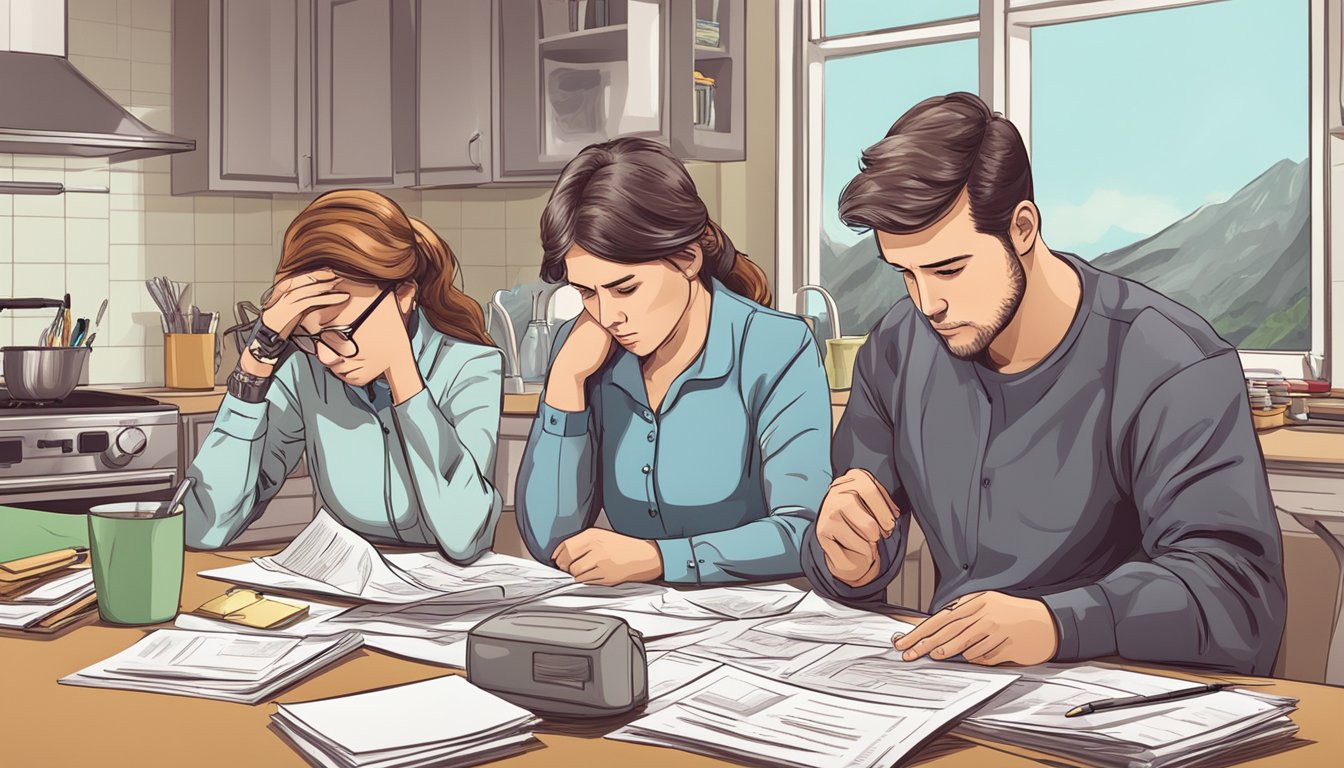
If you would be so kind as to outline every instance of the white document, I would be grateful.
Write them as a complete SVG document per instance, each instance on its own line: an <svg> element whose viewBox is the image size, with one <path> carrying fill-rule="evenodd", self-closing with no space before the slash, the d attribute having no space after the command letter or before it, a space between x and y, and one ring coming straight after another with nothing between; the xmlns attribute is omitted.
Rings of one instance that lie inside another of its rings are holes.
<svg viewBox="0 0 1344 768"><path fill-rule="evenodd" d="M893 647L893 635L898 632L907 633L913 629L913 625L881 614L854 609L822 598L810 592L789 614L776 619L767 620L759 626L762 631L791 638L885 648Z"/></svg>
<svg viewBox="0 0 1344 768"><path fill-rule="evenodd" d="M80 568L44 584L29 592L12 599L14 603L55 605L60 604L70 604L94 591L93 577L91 568Z"/></svg>
<svg viewBox="0 0 1344 768"><path fill-rule="evenodd" d="M364 634L364 642L367 647L393 655L417 661L458 669L466 669L466 645L465 634L451 637L446 636L434 639L374 634Z"/></svg>
<svg viewBox="0 0 1344 768"><path fill-rule="evenodd" d="M680 688L721 667L722 662L674 651L650 655L647 675L649 703L645 712L652 712L661 707L665 696Z"/></svg>
<svg viewBox="0 0 1344 768"><path fill-rule="evenodd" d="M667 586L635 583L615 586L575 585L547 595L530 604L539 607L581 611L616 617L624 620L647 640L693 632L709 627L723 620L722 616L686 603L682 609L670 612L663 609L680 601L679 593Z"/></svg>
<svg viewBox="0 0 1344 768"><path fill-rule="evenodd" d="M573 579L569 574L537 562L492 552L485 553L467 566L453 564L436 551L390 554L385 558L390 564L422 585L441 592L456 593L487 587L498 587L506 600L534 597L574 583Z"/></svg>
<svg viewBox="0 0 1344 768"><path fill-rule="evenodd" d="M30 627L51 615L67 608L92 594L95 588L90 570L81 570L70 576L63 577L11 603L0 603L0 628L20 630ZM42 593L41 599L31 600L23 599L37 593ZM59 588L47 589L58 584L62 584Z"/></svg>
<svg viewBox="0 0 1344 768"><path fill-rule="evenodd" d="M822 657L791 666L781 674L781 678L801 687L846 695L871 701L881 701L907 706L927 708L957 707L969 700L985 701L985 690L999 691L1021 677L1016 673L958 664L934 662L923 659L912 662L904 661L896 649L843 645L835 648Z"/></svg>
<svg viewBox="0 0 1344 768"><path fill-rule="evenodd" d="M792 669L802 668L824 657L839 646L832 644L762 632L759 621L743 620L722 623L713 631L680 638L688 641L677 652L723 663L773 677L778 677Z"/></svg>
<svg viewBox="0 0 1344 768"><path fill-rule="evenodd" d="M785 614L793 610L808 593L786 584L724 587L682 592L679 596L686 602L730 619L750 619L770 617Z"/></svg>
<svg viewBox="0 0 1344 768"><path fill-rule="evenodd" d="M394 767L436 764L465 764L500 757L525 747L531 740L531 728L539 721L532 714L474 686L460 676L447 676L370 692L296 704L280 704L271 720L309 759L321 765Z"/></svg>
<svg viewBox="0 0 1344 768"><path fill-rule="evenodd" d="M686 685L669 695L673 699L655 712L638 719L607 737L612 739L667 746L732 760L813 768L866 768L893 765L948 723L963 714L964 708L923 709L862 700L806 690L726 665Z"/></svg>

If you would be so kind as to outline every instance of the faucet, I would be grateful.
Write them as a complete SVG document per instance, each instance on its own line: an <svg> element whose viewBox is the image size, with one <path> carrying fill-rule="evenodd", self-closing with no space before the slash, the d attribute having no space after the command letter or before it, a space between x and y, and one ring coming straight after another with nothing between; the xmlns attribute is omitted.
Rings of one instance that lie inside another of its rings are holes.
<svg viewBox="0 0 1344 768"><path fill-rule="evenodd" d="M522 394L524 390L519 363L519 350L511 316L502 304L501 297L506 291L501 289L495 293L490 303L489 308L501 316L505 342L501 347L503 353L505 365L503 381L503 391L507 394Z"/></svg>
<svg viewBox="0 0 1344 768"><path fill-rule="evenodd" d="M811 291L820 294L826 304L831 326L831 339L841 339L840 319L837 306L831 294L819 285L808 284L799 287L794 294L795 302L803 293Z"/></svg>

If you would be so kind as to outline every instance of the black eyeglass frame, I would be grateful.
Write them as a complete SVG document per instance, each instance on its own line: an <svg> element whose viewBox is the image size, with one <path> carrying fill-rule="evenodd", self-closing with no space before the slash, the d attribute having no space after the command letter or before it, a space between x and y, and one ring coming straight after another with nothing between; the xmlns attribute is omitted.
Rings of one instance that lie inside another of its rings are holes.
<svg viewBox="0 0 1344 768"><path fill-rule="evenodd" d="M321 343L339 357L348 358L358 355L359 347L353 336L360 326L386 297L394 291L396 284L390 284L385 286L370 305L348 325L323 328L315 334L308 334L297 331L291 332L289 339L298 350L310 355L317 355L317 344ZM338 333L342 340L353 346L353 350L348 354L343 354L321 337L330 333Z"/></svg>

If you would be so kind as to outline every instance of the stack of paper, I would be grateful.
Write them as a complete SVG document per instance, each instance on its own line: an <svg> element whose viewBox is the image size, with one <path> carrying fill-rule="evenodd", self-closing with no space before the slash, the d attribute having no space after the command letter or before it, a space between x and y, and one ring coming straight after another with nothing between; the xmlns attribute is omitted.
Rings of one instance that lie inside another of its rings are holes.
<svg viewBox="0 0 1344 768"><path fill-rule="evenodd" d="M664 696L652 712L609 735L611 739L671 747L731 760L815 768L863 768L893 765L966 711L1001 690L1012 680L1005 677L998 686L985 691L983 698L959 706L914 707L808 690L727 665L706 674L697 674L694 680Z"/></svg>
<svg viewBox="0 0 1344 768"><path fill-rule="evenodd" d="M1155 704L1114 709L1070 718L1063 715L1076 706L1111 698L1155 694L1192 687L1197 684L1171 678L1091 665L1072 667L1048 665L1030 670L1022 679L957 728L956 732L1083 760L1092 765L1148 767L1183 765L1216 757L1237 762L1288 740L1298 729L1287 715L1294 710L1297 700L1247 691L1228 690Z"/></svg>
<svg viewBox="0 0 1344 768"><path fill-rule="evenodd" d="M361 646L360 635L352 632L326 638L274 637L240 633L161 629L146 636L126 651L60 679L63 684L155 692L254 704L299 680L329 666Z"/></svg>
<svg viewBox="0 0 1344 768"><path fill-rule="evenodd" d="M279 705L271 721L311 763L324 766L396 768L444 764L466 766L501 758L537 745L530 730L538 721L531 713L480 689L458 676L447 676L416 683L325 700Z"/></svg>
<svg viewBox="0 0 1344 768"><path fill-rule="evenodd" d="M25 631L46 632L53 631L94 611L96 607L95 588L91 569L78 568L66 571L16 595L0 601L0 628Z"/></svg>

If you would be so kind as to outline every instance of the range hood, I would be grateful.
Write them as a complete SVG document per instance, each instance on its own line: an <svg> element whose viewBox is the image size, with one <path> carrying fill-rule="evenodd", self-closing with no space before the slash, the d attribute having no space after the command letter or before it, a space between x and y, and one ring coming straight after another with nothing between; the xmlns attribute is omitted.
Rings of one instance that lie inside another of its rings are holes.
<svg viewBox="0 0 1344 768"><path fill-rule="evenodd" d="M196 142L155 130L140 121L81 74L66 58L66 3L62 0L0 0L0 33L0 153L96 157L106 157L111 163L193 150Z"/></svg>

